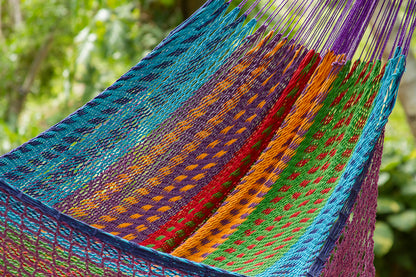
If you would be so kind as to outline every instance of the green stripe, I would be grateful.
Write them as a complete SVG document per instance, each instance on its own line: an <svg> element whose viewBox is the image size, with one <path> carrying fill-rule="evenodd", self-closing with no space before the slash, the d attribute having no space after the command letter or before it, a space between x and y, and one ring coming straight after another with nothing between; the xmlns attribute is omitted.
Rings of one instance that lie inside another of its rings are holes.
<svg viewBox="0 0 416 277"><path fill-rule="evenodd" d="M379 84L372 86L372 80L379 72L380 66L377 65L368 81L363 85L354 86L359 74L366 64L360 64L357 68L355 72L345 84L341 85L350 67L350 61L343 68L339 74L335 82L333 87L324 101L322 109L318 112L310 129L302 143L299 146L295 155L290 161L286 170L283 171L278 181L268 193L262 201L248 218L233 235L203 262L207 264L214 264L227 270L233 270L243 266L247 266L253 269L253 265L259 262L264 262L266 263L248 274L254 275L264 271L261 269L275 263L297 240L304 232L307 226L313 222L312 218L304 225L302 230L290 235L296 236L290 241L284 243L288 245L283 249L274 257L270 259L264 259L264 257L276 252L274 248L281 244L277 243L273 246L263 247L259 246L255 247L251 250L246 247L252 244L266 244L255 240L257 238L261 239L261 235L271 237L268 231L260 230L272 225L276 226L272 234L280 233L279 229L289 222L289 218L283 218L279 223L273 222L276 216L280 215L281 208L286 205L280 202L276 204L270 203L274 197L286 195L289 197L294 193L300 191L298 186L300 182L309 178L313 180L320 175L324 176L320 184L325 184L328 179L334 175L324 174L318 171L312 174L306 172L318 164L322 165L329 160L329 154L323 161L315 161L316 157L326 149L324 143L327 139L335 134L341 134L342 128L333 131L332 128L342 117L350 114L353 110L347 110L343 112L327 109L336 97L345 90L352 87L341 101L336 108L341 109L352 95L359 91L364 89L366 94L354 108L361 112L354 116L350 126L354 126L360 114L368 116L371 109L364 109L363 104L369 98L370 93L378 90ZM293 173L297 163L306 158L305 153L306 148L310 146L314 139L313 136L319 129L322 129L321 122L329 112L333 114L334 118L329 125L324 128L325 133L315 151L306 157L314 161L307 164L300 170L301 175L294 180L286 180ZM232 259L235 263L231 266L225 266L229 261L227 259L221 262L213 260L220 256L228 256L224 250L232 247L238 250L232 254L234 256L240 253L245 253L244 257L240 259ZM326 202L324 201L319 205L312 204L321 196L320 189L323 186L313 184L313 188L317 189L317 197L309 196L310 202L300 209L304 212L313 207L321 207ZM348 145L339 147L337 155L341 162L348 160L341 155L343 151ZM256 261L252 264L243 264L248 260L252 259L259 250L266 250L262 254L258 255ZM286 193L278 192L283 184L292 186ZM277 208L266 217L262 212L267 208ZM305 200L305 196L297 200L291 201L295 207ZM350 136L361 131L354 128L349 128L353 130L345 134ZM245 237L245 231L251 229L256 231L249 237ZM247 238L245 242L240 245L234 244L234 241L239 239L244 240ZM255 221L261 218L266 220L257 227ZM290 231L299 226L299 224L293 223L289 228ZM334 168L336 164L332 163L328 171ZM309 190L309 185L302 195ZM298 209L292 208L294 213ZM329 197L330 193L328 193L326 199ZM319 214L315 211L314 215ZM340 176L341 172L336 175ZM333 149L330 145L329 149Z"/></svg>

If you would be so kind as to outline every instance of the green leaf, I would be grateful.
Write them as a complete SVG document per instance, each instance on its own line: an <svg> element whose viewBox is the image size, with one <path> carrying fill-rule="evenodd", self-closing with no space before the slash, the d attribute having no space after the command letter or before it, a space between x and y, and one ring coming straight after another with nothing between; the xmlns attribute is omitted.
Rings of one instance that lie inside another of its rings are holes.
<svg viewBox="0 0 416 277"><path fill-rule="evenodd" d="M379 256L383 256L387 254L390 250L393 245L394 241L394 237L393 232L389 225L384 222L378 222L375 224L374 239L374 250L376 255Z"/></svg>
<svg viewBox="0 0 416 277"><path fill-rule="evenodd" d="M396 213L397 213L403 210L403 204L393 199L384 197L379 197L379 199L377 201L377 213L381 214Z"/></svg>
<svg viewBox="0 0 416 277"><path fill-rule="evenodd" d="M406 232L412 230L416 225L416 210L407 210L399 214L389 216L387 219L390 224L397 229L401 231Z"/></svg>

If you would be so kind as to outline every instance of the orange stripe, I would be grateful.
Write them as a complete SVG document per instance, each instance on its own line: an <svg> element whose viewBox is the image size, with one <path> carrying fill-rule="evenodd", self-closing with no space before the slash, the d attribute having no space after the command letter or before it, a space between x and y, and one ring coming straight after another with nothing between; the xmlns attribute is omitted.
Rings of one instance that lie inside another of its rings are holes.
<svg viewBox="0 0 416 277"><path fill-rule="evenodd" d="M203 254L212 253L216 249L213 245L222 243L227 239L223 236L233 234L234 230L230 227L243 223L245 220L244 214L249 214L255 209L249 206L253 204L258 203L264 198L256 196L265 194L271 189L265 185L265 182L257 183L258 180L265 179L274 183L278 180L279 175L271 173L267 170L271 165L276 164L275 168L283 169L287 166L285 162L281 160L276 160L276 155L281 152L290 157L294 156L296 151L287 148L286 141L293 138L298 144L305 138L297 135L296 131L299 126L306 128L313 124L303 117L304 111L309 111L318 112L322 105L317 105L313 99L319 94L328 90L337 76L336 74L329 75L333 67L333 63L338 58L332 53L328 53L323 60L315 72L314 77L307 87L307 93L303 94L297 101L295 106L298 107L296 111L288 116L285 127L278 130L274 138L267 147L269 150L263 153L251 170L251 173L245 176L235 190L236 192L225 200L226 204L219 208L214 216L209 219L197 232L174 251L172 253L173 255L186 258L195 261L200 262L204 260ZM250 189L255 189L258 194L248 197ZM193 254L189 249L194 248L199 249L198 253ZM211 234L213 229L221 230L219 233ZM229 211L233 211L232 217ZM201 243L202 240L209 243ZM223 224L226 221L230 223Z"/></svg>

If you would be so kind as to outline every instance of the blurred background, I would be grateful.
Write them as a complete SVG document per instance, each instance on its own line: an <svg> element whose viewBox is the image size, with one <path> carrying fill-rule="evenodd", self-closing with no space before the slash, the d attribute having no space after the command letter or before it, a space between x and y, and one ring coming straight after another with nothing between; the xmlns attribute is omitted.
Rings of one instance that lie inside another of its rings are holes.
<svg viewBox="0 0 416 277"><path fill-rule="evenodd" d="M28 140L64 118L102 91L149 52L176 26L195 11L204 1L194 0L29 0L0 0L0 156ZM376 267L378 276L416 276L416 181L416 151L415 147L416 125L416 64L415 59L416 47L412 47L408 60L408 68L400 89L400 100L397 104L387 126L382 168L379 183L378 215L375 236Z"/></svg>

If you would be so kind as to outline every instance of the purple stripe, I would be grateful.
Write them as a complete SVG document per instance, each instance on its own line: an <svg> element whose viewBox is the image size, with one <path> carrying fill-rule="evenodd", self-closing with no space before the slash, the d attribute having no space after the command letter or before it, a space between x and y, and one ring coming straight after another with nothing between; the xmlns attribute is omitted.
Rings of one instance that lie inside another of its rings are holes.
<svg viewBox="0 0 416 277"><path fill-rule="evenodd" d="M148 235L152 233L171 216L173 215L195 195L199 192L201 188L211 180L221 169L223 165L233 157L233 153L240 148L236 147L233 152L227 153L227 157L224 156L220 159L222 164L212 168L203 180L199 180L193 189L186 191L186 198L179 190L184 186L190 184L195 184L195 181L191 182L192 175L182 182L181 187L178 186L173 179L177 176L181 175L186 166L194 163L197 151L193 152L182 164L174 169L174 173L166 177L161 184L153 188L150 193L144 197L140 203L132 206L127 213L122 213L123 220L117 214L118 220L112 224L107 226L107 231L115 231L116 226L121 222L132 221L127 218L133 213L146 214L135 221L135 225L128 228L123 228L122 236L130 233L134 231L134 227L143 224L148 225L146 218L161 213L156 210L162 206L168 206L172 207L166 214L163 220L160 219L152 223L150 228L142 232L139 238L135 239L136 242L146 239ZM182 136L177 143L171 146L173 150L180 149L186 144L195 140L194 135L200 130L191 128ZM219 132L228 125L224 123L216 127L210 139L205 139L199 147L203 153L208 144L220 136ZM281 55L273 55L273 62L279 61L279 58L285 60L284 68L293 56L288 54L288 45L280 50ZM229 117L233 118L236 112L242 109L250 110L245 106L248 99L258 91L252 89L239 103L244 106L238 106ZM125 198L125 191L123 194L119 193L106 203L102 203L102 207L112 207L116 203ZM224 92L224 100L229 99L229 95L225 95L227 91L230 95L241 85L245 78L238 78L238 80L231 88ZM217 108L221 106L216 104L212 106L211 111L201 118L201 122L205 122L210 119L212 115L218 113ZM253 63L239 77L245 76L253 70L261 59L257 54L257 63ZM168 161L179 152L173 151L165 159L165 163L158 166L153 172L156 173L159 168L168 164ZM271 45L263 46L266 51L262 52L264 56L278 41L278 37L272 41ZM169 193L163 190L166 184L175 184L176 188ZM176 202L173 208L172 203L167 200L171 199L169 198L180 195L184 198ZM247 135L240 140L240 147L256 125L251 125L247 131ZM272 64L263 75L264 80L273 72L274 67ZM141 209L144 204L149 204L154 207L144 213ZM262 99L261 95L252 105L254 109L260 101L264 99L267 94L267 90ZM288 83L291 73L286 73L286 82L282 80L281 90L285 87L284 83ZM152 198L161 195L166 196L158 202L152 202ZM273 105L271 100L270 103L263 108L263 118L269 106ZM90 215L87 221L96 222L95 215ZM275 82L281 78L281 74L275 74L276 77ZM214 152L219 149L223 150L223 146L219 145ZM297 63L293 64L292 71L297 67ZM269 87L275 84L268 82ZM242 119L242 127L246 124ZM195 170L193 176L199 173ZM302 57L298 57L298 64L299 62ZM148 177L153 177L150 175L144 174ZM275 93L280 91L276 88ZM119 228L116 232L120 232ZM253 87L258 89L259 87Z"/></svg>
<svg viewBox="0 0 416 277"><path fill-rule="evenodd" d="M253 46L262 36L266 28L261 26L254 34L246 38L242 45L235 51L213 76L210 80L206 83L189 99L184 103L181 109L178 109L162 124L163 128L159 128L155 130L140 144L136 146L124 157L117 161L99 176L93 180L84 185L84 187L78 190L55 205L56 208L62 211L68 212L72 206L77 206L82 199L89 199L98 191L104 189L104 185L110 182L118 182L118 174L129 174L128 168L133 165L134 161L146 152L154 145L158 138L162 137L171 130L173 130L179 118L185 118L189 111L198 104L202 98L210 94L215 85L218 78L222 78L241 56ZM138 177L137 175L137 179L142 181L146 179ZM74 198L73 195L82 196ZM106 208L103 205L103 210Z"/></svg>
<svg viewBox="0 0 416 277"><path fill-rule="evenodd" d="M188 178L181 182L180 187L176 184L176 188L169 193L165 193L167 200L171 197L180 196L184 198L176 202L174 207L167 213L155 212L160 206L169 205L167 201L164 203L153 203L154 207L151 214L156 213L163 217L156 222L152 222L152 224L147 230L143 232L144 239L149 235L158 230L161 225L165 223L185 205L207 185L211 182L214 178L234 156L264 117L283 89L289 81L292 74L298 66L303 55L299 58L282 78L279 72L275 76L280 76L279 80L274 80L273 85L280 81L281 86L276 89L272 95L267 96L267 90L262 87L254 88L250 94L243 98L232 113L227 117L231 120L238 111L244 110L248 111L236 123L234 129L226 135L219 134L221 130L230 125L225 123L230 121L225 119L223 124L219 124L213 131L213 135L202 142L197 150L185 160L181 166L176 167L173 173L165 178L160 186L160 189L155 189L154 194L151 193L150 198L157 196L166 184L175 184L174 177L187 174ZM208 170L201 171L197 170L191 171L185 171L184 168L188 165L195 163L195 158L198 154L203 153L209 144L216 139L222 142L218 144L210 151L210 155L199 163L199 169L212 162L217 164ZM251 105L247 106L246 101L253 93L258 93L259 97ZM205 173L205 177L197 182L192 180L192 177L203 172ZM194 188L184 193L180 191L181 187L188 185L196 185ZM220 158L210 158L221 150L228 151L225 155ZM267 98L269 98L266 105L261 109L256 109L257 104ZM257 114L256 121L248 122L245 119L249 118L252 114ZM234 131L244 127L248 128L243 134L236 134ZM232 139L236 139L236 142L230 146L223 145ZM145 217L139 219L137 224L145 224ZM134 208L131 210L138 210Z"/></svg>

